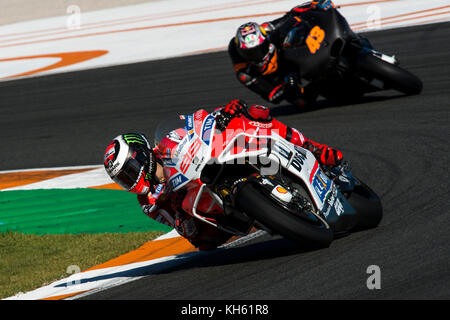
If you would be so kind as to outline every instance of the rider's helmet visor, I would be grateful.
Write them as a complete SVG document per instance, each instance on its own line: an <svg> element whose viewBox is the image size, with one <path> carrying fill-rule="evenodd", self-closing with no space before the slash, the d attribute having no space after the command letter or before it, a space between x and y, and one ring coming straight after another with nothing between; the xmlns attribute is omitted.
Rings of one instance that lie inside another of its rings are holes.
<svg viewBox="0 0 450 320"><path fill-rule="evenodd" d="M148 159L145 155L145 153L133 151L131 148L129 152L134 152L125 163L117 175L112 179L117 183L124 189L129 191L134 188L139 181L142 175L146 175L146 168L148 165Z"/></svg>
<svg viewBox="0 0 450 320"><path fill-rule="evenodd" d="M255 63L259 63L262 62L269 52L269 43L268 41L264 41L263 43L255 47L251 48L245 49L245 55L247 59L251 62Z"/></svg>

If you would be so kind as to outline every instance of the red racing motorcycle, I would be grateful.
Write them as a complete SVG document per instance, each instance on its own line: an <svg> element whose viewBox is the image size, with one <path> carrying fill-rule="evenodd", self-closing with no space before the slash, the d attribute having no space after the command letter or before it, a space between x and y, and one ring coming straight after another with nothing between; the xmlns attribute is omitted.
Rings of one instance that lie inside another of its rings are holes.
<svg viewBox="0 0 450 320"><path fill-rule="evenodd" d="M216 129L215 113L210 114L200 109L197 113L181 116L186 134L170 158L163 158L165 169L171 172L167 184L173 193L184 189L192 194L192 211L187 213L200 220L230 234L243 236L248 234L253 227L265 230L272 234L278 234L299 244L325 247L329 245L336 236L359 230L376 227L382 218L382 207L380 199L373 190L353 175L346 165L333 168L322 167L311 152L289 142L268 126L242 118L234 118L223 131ZM201 209L206 198L211 203L221 209L212 213ZM155 141L159 140L169 132L160 127L155 134ZM169 129L179 129L179 125Z"/></svg>

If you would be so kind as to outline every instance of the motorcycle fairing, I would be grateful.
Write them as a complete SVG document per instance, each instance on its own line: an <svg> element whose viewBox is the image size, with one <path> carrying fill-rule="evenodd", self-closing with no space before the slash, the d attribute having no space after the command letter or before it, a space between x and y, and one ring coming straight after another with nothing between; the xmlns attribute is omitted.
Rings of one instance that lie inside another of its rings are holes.
<svg viewBox="0 0 450 320"><path fill-rule="evenodd" d="M332 229L337 230L347 230L355 223L353 219L347 219L347 217L356 215L356 213L342 193L339 190L336 185L322 170L313 154L308 150L294 145L279 137L273 147L271 155L278 157L280 165L284 167L302 180L318 210L320 210Z"/></svg>
<svg viewBox="0 0 450 320"><path fill-rule="evenodd" d="M334 182L325 175L313 154L308 150L295 145L285 140L273 130L262 130L258 127L247 128L245 122L236 118L231 129L222 133L215 131L215 121L214 117L193 114L186 116L186 129L188 134L180 143L175 153L178 157L176 164L172 169L174 173L168 180L172 190L176 191L184 187L197 187L201 185L193 209L194 216L218 227L220 227L197 214L195 209L203 192L213 193L200 181L201 173L206 164L214 161L219 164L246 164L247 159L266 159L276 165L278 170L280 166L285 168L294 175L301 179L316 207L322 214L333 229L337 225L342 225L342 217L355 214L354 210L336 186ZM221 199L214 194L216 199L219 204ZM236 143L240 140L244 143ZM260 173L264 175L263 169Z"/></svg>

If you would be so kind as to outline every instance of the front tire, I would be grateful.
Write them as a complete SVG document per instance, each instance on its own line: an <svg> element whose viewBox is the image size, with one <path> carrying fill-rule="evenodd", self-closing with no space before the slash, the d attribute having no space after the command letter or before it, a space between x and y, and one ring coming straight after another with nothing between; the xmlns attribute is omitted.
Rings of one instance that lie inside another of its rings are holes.
<svg viewBox="0 0 450 320"><path fill-rule="evenodd" d="M423 85L420 79L408 71L396 65L386 62L371 54L365 54L360 56L358 63L358 67L364 76L382 81L385 89L395 89L407 95L417 95L422 91Z"/></svg>
<svg viewBox="0 0 450 320"><path fill-rule="evenodd" d="M377 227L381 220L383 215L381 200L373 190L364 183L358 179L359 184L355 186L354 190L351 193L348 197L348 200L350 204L355 210L357 213L357 222L356 226L351 231L360 231L369 229Z"/></svg>
<svg viewBox="0 0 450 320"><path fill-rule="evenodd" d="M314 225L289 212L267 196L250 183L246 183L238 188L237 194L234 196L236 208L244 212L275 232L286 238L299 244L314 247L328 247L333 239L333 234L331 230L324 225Z"/></svg>

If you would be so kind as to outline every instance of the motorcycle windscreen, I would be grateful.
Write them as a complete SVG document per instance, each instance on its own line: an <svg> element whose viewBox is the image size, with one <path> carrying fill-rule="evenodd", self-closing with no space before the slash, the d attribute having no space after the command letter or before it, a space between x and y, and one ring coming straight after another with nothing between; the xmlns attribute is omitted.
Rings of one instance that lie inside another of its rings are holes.
<svg viewBox="0 0 450 320"><path fill-rule="evenodd" d="M159 144L163 138L173 131L180 128L184 128L185 126L185 122L184 117L186 116L180 115L174 115L169 118L167 118L159 122L154 132L154 143L156 147Z"/></svg>

